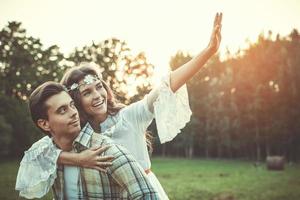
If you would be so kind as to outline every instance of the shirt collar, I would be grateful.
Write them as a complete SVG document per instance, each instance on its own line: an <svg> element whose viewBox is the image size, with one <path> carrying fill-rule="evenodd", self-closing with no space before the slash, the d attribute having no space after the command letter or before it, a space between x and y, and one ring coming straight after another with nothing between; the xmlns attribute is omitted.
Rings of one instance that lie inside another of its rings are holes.
<svg viewBox="0 0 300 200"><path fill-rule="evenodd" d="M93 134L95 133L93 129L90 124L90 123L87 122L85 126L81 130L79 134L76 138L73 143L73 147L76 149L78 149L78 145L85 148L82 149L84 149L89 148L91 145L91 139ZM116 125L113 125L113 126L102 132L101 135L105 137L105 136L111 138L109 137L113 137L112 136L115 131L116 127Z"/></svg>
<svg viewBox="0 0 300 200"><path fill-rule="evenodd" d="M76 138L73 143L73 147L76 143L78 143L83 146L87 148L90 147L91 139L92 136L94 132L90 124L88 123L83 127L85 128L82 128L79 134Z"/></svg>

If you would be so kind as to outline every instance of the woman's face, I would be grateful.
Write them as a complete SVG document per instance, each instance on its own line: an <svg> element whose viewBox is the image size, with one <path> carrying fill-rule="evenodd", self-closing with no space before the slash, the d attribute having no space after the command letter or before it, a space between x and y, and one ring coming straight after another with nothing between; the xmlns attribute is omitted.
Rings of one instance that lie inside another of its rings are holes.
<svg viewBox="0 0 300 200"><path fill-rule="evenodd" d="M90 84L84 84L83 80L81 80L78 85L83 84L79 88L80 95L82 107L84 111L87 115L93 119L108 115L107 114L107 92L102 84L101 80L96 80Z"/></svg>

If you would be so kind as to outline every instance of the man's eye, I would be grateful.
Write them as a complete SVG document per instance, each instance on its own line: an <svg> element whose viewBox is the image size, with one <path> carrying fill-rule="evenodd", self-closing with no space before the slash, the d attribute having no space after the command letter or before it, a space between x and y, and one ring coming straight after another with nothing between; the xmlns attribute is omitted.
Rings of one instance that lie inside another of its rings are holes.
<svg viewBox="0 0 300 200"><path fill-rule="evenodd" d="M60 110L59 108L59 113L62 114L64 114L66 112L66 108L61 108Z"/></svg>

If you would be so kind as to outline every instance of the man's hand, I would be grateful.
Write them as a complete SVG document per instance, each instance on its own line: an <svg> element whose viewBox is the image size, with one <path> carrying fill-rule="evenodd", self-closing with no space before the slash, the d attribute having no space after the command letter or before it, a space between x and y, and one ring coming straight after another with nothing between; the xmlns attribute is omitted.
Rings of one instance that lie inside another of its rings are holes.
<svg viewBox="0 0 300 200"><path fill-rule="evenodd" d="M86 168L90 168L98 170L104 172L106 172L106 168L112 165L112 163L111 161L115 158L112 156L100 156L101 154L107 150L111 146L104 146L102 147L92 147L79 153L78 157L79 155L78 161L80 166Z"/></svg>

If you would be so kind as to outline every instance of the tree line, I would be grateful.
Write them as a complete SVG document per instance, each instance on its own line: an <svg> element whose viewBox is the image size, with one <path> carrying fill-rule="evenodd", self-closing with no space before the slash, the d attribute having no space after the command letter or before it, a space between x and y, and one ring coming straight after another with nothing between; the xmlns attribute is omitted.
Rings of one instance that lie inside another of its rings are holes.
<svg viewBox="0 0 300 200"><path fill-rule="evenodd" d="M219 56L215 56L192 81L188 83L190 102L193 113L192 120L177 139L173 145L164 147L160 150L168 155L170 147L172 152L177 151L178 155L210 157L221 158L243 158L261 161L265 160L266 156L277 155L283 156L289 161L298 161L300 157L300 53L300 34L295 28L288 36L273 35L270 30L267 35L260 34L254 43L249 43L249 47L234 54L227 51L225 60L220 60ZM171 60L170 65L174 69L191 59L191 55L178 52Z"/></svg>
<svg viewBox="0 0 300 200"><path fill-rule="evenodd" d="M188 84L190 103L193 113L191 120L178 136L171 142L159 146L159 137L155 139L154 155L217 158L243 158L257 160L264 160L267 155L284 155L288 161L298 161L300 151L300 36L296 28L287 36L274 35L271 31L266 35L260 34L254 43L249 43L249 47L234 53L227 51L225 59L221 60L219 54L212 58L205 66ZM103 72L103 78L111 87L120 101L126 104L139 100L152 89L153 67L144 53L133 54L126 42L115 38L110 38L103 41L75 49L67 55L63 54L57 45L45 48L40 40L28 35L20 22L10 22L0 32L0 143L0 157L21 156L26 149L35 141L44 135L32 124L27 107L27 97L35 87L44 82L50 80L59 81L66 70L82 62L94 62L98 64ZM191 59L192 55L179 51L170 60L170 66L173 70ZM155 122L148 128L156 135Z"/></svg>

